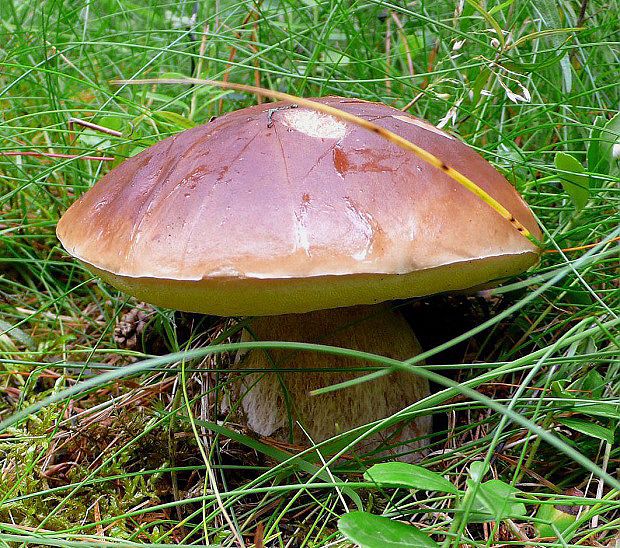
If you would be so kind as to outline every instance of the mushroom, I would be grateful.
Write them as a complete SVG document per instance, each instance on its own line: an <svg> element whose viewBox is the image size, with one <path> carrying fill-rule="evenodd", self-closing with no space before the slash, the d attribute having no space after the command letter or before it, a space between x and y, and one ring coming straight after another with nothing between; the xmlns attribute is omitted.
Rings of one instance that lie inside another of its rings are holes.
<svg viewBox="0 0 620 548"><path fill-rule="evenodd" d="M69 208L58 224L57 235L67 251L104 280L138 299L168 308L224 316L250 316L244 339L316 342L350 348L403 360L419 354L421 348L403 316L383 302L481 286L522 272L538 261L539 249L483 201L435 167L373 133L315 110L282 103L260 105L233 112L157 143L113 169ZM311 397L311 390L356 377L364 364L351 358L310 352L258 349L248 353L234 365L240 374L229 404L255 433L297 443L319 442L357 426L384 418L429 395L428 382L417 375L398 372L330 394ZM540 232L530 210L507 180L471 148L429 123L382 104L328 96L316 100L372 121L418 145L471 179L538 237ZM362 450L419 450L430 431L430 417L421 417L366 438Z"/></svg>

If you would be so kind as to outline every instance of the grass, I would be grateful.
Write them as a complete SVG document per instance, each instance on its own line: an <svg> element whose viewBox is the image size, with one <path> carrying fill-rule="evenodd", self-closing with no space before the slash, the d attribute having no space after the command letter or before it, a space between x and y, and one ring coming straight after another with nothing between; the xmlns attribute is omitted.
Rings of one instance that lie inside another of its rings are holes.
<svg viewBox="0 0 620 548"><path fill-rule="evenodd" d="M0 3L0 394L0 544L4 546L205 545L308 546L347 545L335 524L341 515L357 507L416 524L440 541L471 546L614 546L619 542L618 459L619 349L618 164L611 154L619 126L601 129L618 106L618 7L605 1L465 2L461 11L451 2L306 1L200 2L193 20L194 3L151 0L7 1ZM493 525L453 521L448 497L422 491L379 489L361 477L373 458L322 462L311 448L302 459L292 450L252 436L214 414L213 404L226 388L226 373L238 344L239 322L160 311L137 303L94 278L66 255L54 236L55 222L73 200L122 159L171 134L231 110L254 104L257 97L206 87L181 85L112 86L111 79L160 78L223 78L304 96L337 94L390 103L454 132L505 173L530 205L544 230L546 251L539 266L482 299L441 296L403 304L403 310L420 335L437 394L402 411L400 418L430 413L438 419L430 453L419 463L463 488L473 462L486 461L492 476L517 487L528 514ZM566 504L577 518L562 540L539 538L536 523L540 508ZM584 173L557 163L558 151L572 155ZM73 117L112 129L103 133L68 123ZM576 208L585 191L586 206Z"/></svg>

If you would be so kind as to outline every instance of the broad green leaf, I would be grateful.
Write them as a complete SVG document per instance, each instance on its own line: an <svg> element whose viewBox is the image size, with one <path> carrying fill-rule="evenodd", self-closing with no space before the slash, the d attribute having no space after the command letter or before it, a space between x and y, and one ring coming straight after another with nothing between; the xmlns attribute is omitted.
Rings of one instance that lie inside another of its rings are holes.
<svg viewBox="0 0 620 548"><path fill-rule="evenodd" d="M350 58L338 51L325 50L322 57L322 62L326 64L331 64L340 66L350 64Z"/></svg>
<svg viewBox="0 0 620 548"><path fill-rule="evenodd" d="M539 72L543 69L550 67L559 62L562 63L566 55L569 50L565 48L560 50L557 54L547 56L537 63L532 63L520 62L513 59L504 63L503 66L509 69L526 73Z"/></svg>
<svg viewBox="0 0 620 548"><path fill-rule="evenodd" d="M116 136L108 134L96 129L86 128L77 124L73 128L78 132L77 137L79 141L93 148L106 149L111 146L111 141L117 139ZM92 122L99 126L122 133L128 124L126 123L125 118L115 115L108 115L94 118Z"/></svg>
<svg viewBox="0 0 620 548"><path fill-rule="evenodd" d="M1 319L0 320L0 348L2 345L2 341L7 342L10 349L14 350L16 346L12 343L11 338L19 342L29 350L36 350L36 344L30 336L21 329Z"/></svg>
<svg viewBox="0 0 620 548"><path fill-rule="evenodd" d="M606 119L602 116L597 116L594 120L590 133L587 154L588 170L594 173L607 174L608 164L601 156L601 133L606 123Z"/></svg>
<svg viewBox="0 0 620 548"><path fill-rule="evenodd" d="M620 174L620 158L614 156L614 145L620 145L620 113L618 113L605 124L600 134L600 141L599 145L601 161L605 164L607 170L602 173L614 176Z"/></svg>
<svg viewBox="0 0 620 548"><path fill-rule="evenodd" d="M422 33L413 33L415 34L410 34L403 37L406 41L410 54L413 55L423 50L425 46L424 38ZM405 58L407 53L407 46L406 48L404 40L400 40L398 46L398 50L400 58Z"/></svg>
<svg viewBox="0 0 620 548"><path fill-rule="evenodd" d="M526 509L523 503L510 500L520 491L500 480L491 480L480 485L477 489L471 511L467 517L468 522L473 523L478 523L490 521L500 521L507 518L516 517L520 517L526 514ZM474 482L468 479L468 489L474 489Z"/></svg>
<svg viewBox="0 0 620 548"><path fill-rule="evenodd" d="M473 481L480 482L488 470L488 466L482 461L475 461L470 464L469 468L470 476Z"/></svg>
<svg viewBox="0 0 620 548"><path fill-rule="evenodd" d="M521 37L517 40L515 42L511 47L517 47L529 41L537 39L542 37L554 35L559 34L564 34L573 33L582 29L578 28L558 28L556 29L548 29L531 33Z"/></svg>
<svg viewBox="0 0 620 548"><path fill-rule="evenodd" d="M170 96L160 92L146 91L145 94L146 97L154 101L166 103L168 107L173 104L187 110L189 109L189 105L177 97Z"/></svg>
<svg viewBox="0 0 620 548"><path fill-rule="evenodd" d="M460 25L460 29L463 33L467 33L470 29L476 23L477 19L474 17L475 11L474 7L467 3L465 3L462 9L462 14L459 20Z"/></svg>
<svg viewBox="0 0 620 548"><path fill-rule="evenodd" d="M364 478L381 486L394 487L400 487L447 493L457 494L458 490L452 483L439 474L428 470L421 466L398 462L391 462L378 464L373 466L364 473Z"/></svg>
<svg viewBox="0 0 620 548"><path fill-rule="evenodd" d="M553 505L549 504L544 504L539 507L536 518L546 523L536 523L536 529L539 537L548 538L558 538L558 534L561 535L576 521L576 515L571 514L564 512ZM570 538L563 538L564 541L570 541Z"/></svg>
<svg viewBox="0 0 620 548"><path fill-rule="evenodd" d="M77 140L85 145L94 149L104 150L110 148L111 145L110 136L104 133L89 128L85 128L77 135Z"/></svg>
<svg viewBox="0 0 620 548"><path fill-rule="evenodd" d="M561 379L552 382L550 386L551 391L554 397L559 398L574 399L577 397L572 393L565 388L568 383L567 379Z"/></svg>
<svg viewBox="0 0 620 548"><path fill-rule="evenodd" d="M170 123L176 127L186 129L190 129L196 126L194 122L177 113L169 111L165 111L157 111L153 113L153 117L156 118L162 119L167 122Z"/></svg>
<svg viewBox="0 0 620 548"><path fill-rule="evenodd" d="M471 89L472 93L471 101L474 106L476 106L480 100L482 90L483 90L489 81L489 77L491 73L489 69L485 67L478 74L472 85Z"/></svg>
<svg viewBox="0 0 620 548"><path fill-rule="evenodd" d="M558 29L562 27L562 23L560 17L558 3L554 0L537 0L533 7L538 11L545 26L549 29ZM569 57L563 56L560 60L560 65L563 88L564 93L569 93L572 89L572 68ZM563 48L563 41L557 34L553 34L548 37L554 50L559 50L563 49L567 52L568 48Z"/></svg>
<svg viewBox="0 0 620 548"><path fill-rule="evenodd" d="M585 169L578 160L571 155L561 152L557 152L555 158L555 165L559 173L558 174L563 187L571 199L575 206L576 210L581 210L587 203L589 199L589 180L588 176L584 175Z"/></svg>
<svg viewBox="0 0 620 548"><path fill-rule="evenodd" d="M4 353L8 353L17 352L18 348L10 337L5 333L0 332L0 352Z"/></svg>
<svg viewBox="0 0 620 548"><path fill-rule="evenodd" d="M362 548L439 548L438 544L414 526L395 521L383 516L378 516L362 511L353 511L340 518L338 522L338 529L344 536Z"/></svg>
<svg viewBox="0 0 620 548"><path fill-rule="evenodd" d="M620 407L618 404L604 403L588 404L590 403L576 403L572 407L573 410L578 413L590 416L595 416L609 418L616 420L620 420Z"/></svg>
<svg viewBox="0 0 620 548"><path fill-rule="evenodd" d="M147 148L149 148L145 145L143 146L139 145L137 146L132 148L128 153L128 157L132 157L146 149Z"/></svg>
<svg viewBox="0 0 620 548"><path fill-rule="evenodd" d="M610 429L597 424L580 419L570 418L558 418L557 422L571 429L589 436L606 441L612 445L614 442L614 432Z"/></svg>
<svg viewBox="0 0 620 548"><path fill-rule="evenodd" d="M578 288L578 289L566 291L566 299L569 303L578 305L587 306L591 305L593 303L592 298L589 292L582 289L583 288ZM588 177L589 182L590 181L591 177Z"/></svg>
<svg viewBox="0 0 620 548"><path fill-rule="evenodd" d="M127 125L125 118L120 116L114 115L106 115L96 119L96 123L99 125L115 131L123 132Z"/></svg>
<svg viewBox="0 0 620 548"><path fill-rule="evenodd" d="M584 391L589 393L588 396L595 400L599 400L602 398L604 389L606 386L606 382L600 373L596 370L592 368L581 380L579 388Z"/></svg>

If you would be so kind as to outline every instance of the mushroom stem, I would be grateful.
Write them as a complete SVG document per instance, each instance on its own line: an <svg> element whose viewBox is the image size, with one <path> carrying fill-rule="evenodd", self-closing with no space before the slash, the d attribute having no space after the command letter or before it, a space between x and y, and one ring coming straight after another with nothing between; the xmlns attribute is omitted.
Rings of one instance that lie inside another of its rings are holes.
<svg viewBox="0 0 620 548"><path fill-rule="evenodd" d="M423 378L403 372L397 372L332 393L310 396L312 390L352 379L368 372L359 369L369 365L355 358L312 352L272 349L251 351L239 357L236 367L238 371L264 369L265 373L247 373L240 376L235 389L236 397L241 399L239 410L248 427L260 435L272 437L284 442L307 445L325 440L337 434L389 416L429 394L428 382ZM401 314L386 305L376 305L316 311L308 313L255 318L244 335L244 340L265 340L310 342L349 348L401 360L420 354L421 348L413 332ZM374 434L356 445L356 454L378 451L383 455L403 454L400 460L415 460L416 454L426 443L424 437L430 433L431 417L425 416L412 421L403 422Z"/></svg>

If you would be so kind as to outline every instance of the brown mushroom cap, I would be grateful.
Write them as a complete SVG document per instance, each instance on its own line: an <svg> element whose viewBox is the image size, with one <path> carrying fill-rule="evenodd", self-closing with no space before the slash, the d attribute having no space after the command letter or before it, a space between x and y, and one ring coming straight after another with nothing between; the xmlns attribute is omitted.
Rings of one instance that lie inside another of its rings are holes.
<svg viewBox="0 0 620 548"><path fill-rule="evenodd" d="M494 210L441 171L375 134L308 108L291 108L274 111L269 124L269 110L283 104L264 104L229 113L213 121L161 141L115 168L71 206L58 223L57 234L66 249L109 283L145 301L176 309L222 315L271 315L364 304L472 287L520 272L536 262L540 251ZM316 100L370 120L410 140L473 180L506 208L538 238L541 234L529 209L508 181L470 147L426 122L383 104L333 97Z"/></svg>

